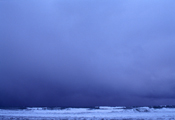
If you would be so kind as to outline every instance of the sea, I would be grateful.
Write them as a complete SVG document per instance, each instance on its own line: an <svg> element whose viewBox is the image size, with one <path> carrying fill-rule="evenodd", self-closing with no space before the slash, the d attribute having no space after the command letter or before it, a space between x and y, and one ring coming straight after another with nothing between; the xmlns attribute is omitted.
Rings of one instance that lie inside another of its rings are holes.
<svg viewBox="0 0 175 120"><path fill-rule="evenodd" d="M122 106L105 106L85 107L81 108L75 107L77 108L69 107L22 107L16 108L18 107L13 108L9 108L3 107L5 108L0 108L0 120L175 120L175 106L161 105L159 106L134 106L130 107Z"/></svg>

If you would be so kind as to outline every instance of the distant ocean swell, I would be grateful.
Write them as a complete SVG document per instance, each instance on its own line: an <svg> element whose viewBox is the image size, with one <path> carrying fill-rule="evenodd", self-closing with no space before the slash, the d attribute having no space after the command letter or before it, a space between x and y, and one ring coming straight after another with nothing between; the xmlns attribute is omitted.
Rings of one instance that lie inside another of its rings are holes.
<svg viewBox="0 0 175 120"><path fill-rule="evenodd" d="M116 107L105 106L86 108L72 108L52 107L36 107L16 108L0 108L0 120L175 120L175 106L169 106L163 105L165 106L161 106L141 107L120 107L122 106Z"/></svg>

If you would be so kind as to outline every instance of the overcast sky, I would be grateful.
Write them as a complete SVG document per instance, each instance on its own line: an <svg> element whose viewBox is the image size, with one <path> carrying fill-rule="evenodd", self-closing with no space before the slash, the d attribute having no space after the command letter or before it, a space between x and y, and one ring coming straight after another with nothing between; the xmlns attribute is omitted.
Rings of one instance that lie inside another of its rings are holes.
<svg viewBox="0 0 175 120"><path fill-rule="evenodd" d="M116 106L123 105L127 106L140 105L160 105L165 104L170 105L175 104L175 0L0 0L0 106L90 106L109 105Z"/></svg>

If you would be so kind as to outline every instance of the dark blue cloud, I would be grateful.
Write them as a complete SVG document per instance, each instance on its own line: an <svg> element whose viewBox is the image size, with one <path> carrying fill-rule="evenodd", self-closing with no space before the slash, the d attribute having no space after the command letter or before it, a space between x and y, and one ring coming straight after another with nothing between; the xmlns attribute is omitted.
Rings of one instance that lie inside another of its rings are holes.
<svg viewBox="0 0 175 120"><path fill-rule="evenodd" d="M0 84L0 106L83 106L106 105L146 105L169 104L174 104L173 100L175 96L174 92L175 86L174 62L175 56L174 42L175 18L173 15L175 11L174 7L175 1L107 1L65 1L10 1L0 0L0 7Z"/></svg>

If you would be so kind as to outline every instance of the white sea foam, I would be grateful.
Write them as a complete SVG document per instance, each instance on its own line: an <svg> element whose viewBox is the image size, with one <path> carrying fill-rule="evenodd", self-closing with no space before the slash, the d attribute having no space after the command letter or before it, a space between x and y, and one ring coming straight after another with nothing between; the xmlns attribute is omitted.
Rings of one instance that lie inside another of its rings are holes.
<svg viewBox="0 0 175 120"><path fill-rule="evenodd" d="M52 110L46 107L37 107L33 108L10 110L12 109L0 109L0 119L4 119L8 120L13 119L13 120L20 119L24 120L25 119L33 120L44 119L51 119L51 118L56 120L59 119L120 119L118 120L127 119L140 119L149 120L168 119L175 119L175 108L161 108L141 107L135 107L131 108L123 107L115 107L103 106L99 106L101 107L91 109L89 108L77 108L53 109Z"/></svg>

